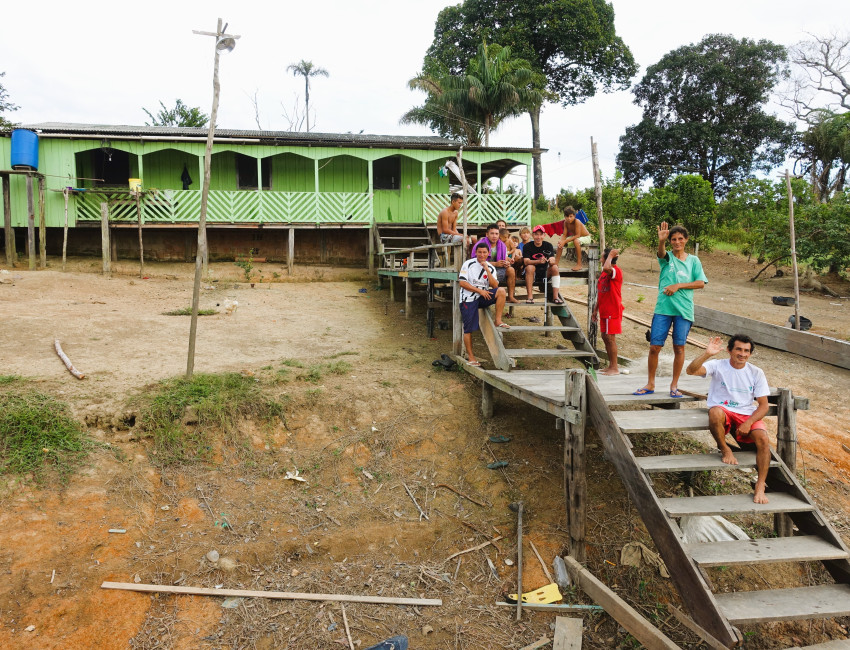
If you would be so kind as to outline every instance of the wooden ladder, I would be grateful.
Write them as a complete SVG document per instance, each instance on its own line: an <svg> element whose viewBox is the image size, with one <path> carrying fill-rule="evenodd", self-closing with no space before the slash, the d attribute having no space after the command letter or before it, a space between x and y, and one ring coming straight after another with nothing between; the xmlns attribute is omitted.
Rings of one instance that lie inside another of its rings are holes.
<svg viewBox="0 0 850 650"><path fill-rule="evenodd" d="M608 459L615 465L635 506L640 513L682 599L695 621L722 643L730 647L743 641L740 633L733 625L777 621L850 616L850 552L803 487L777 454L772 451L767 484L768 504L754 504L751 494L665 498L656 496L651 476L663 472L732 471L755 467L755 453L735 453L740 465L725 465L717 453L635 457L628 435L649 432L678 432L708 429L708 409L682 409L639 411L610 411L596 382L588 379L588 419L600 436ZM836 583L798 588L715 593L704 567L820 561ZM732 515L745 513L784 513L798 529L794 536L708 543L684 543L678 519L687 516ZM777 413L775 405L769 414Z"/></svg>

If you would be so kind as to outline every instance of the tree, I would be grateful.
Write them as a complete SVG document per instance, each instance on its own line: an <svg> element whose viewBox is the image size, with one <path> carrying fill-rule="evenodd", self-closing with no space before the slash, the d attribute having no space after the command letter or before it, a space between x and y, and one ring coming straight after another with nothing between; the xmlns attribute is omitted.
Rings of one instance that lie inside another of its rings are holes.
<svg viewBox="0 0 850 650"><path fill-rule="evenodd" d="M8 98L8 93L2 83L0 83L0 131L5 131L11 129L14 125L14 123L5 118L2 114L6 112L12 112L18 109L19 107L10 102ZM5 72L0 73L0 78L5 77Z"/></svg>
<svg viewBox="0 0 850 650"><path fill-rule="evenodd" d="M151 121L150 123L146 122L147 126L193 127L200 128L207 127L210 117L197 107L188 107L181 99L177 99L173 109L168 109L161 100L160 103L160 109L155 115L145 108L141 109L147 114Z"/></svg>
<svg viewBox="0 0 850 650"><path fill-rule="evenodd" d="M736 39L729 35L707 35L702 41L673 50L648 69L641 82L634 87L635 103L643 107L643 120L638 124L627 128L620 140L621 149L616 162L628 183L635 185L650 178L656 186L663 186L672 175L683 172L697 173L710 182L715 194L723 196L732 184L756 170L768 171L783 161L793 134L792 126L765 112L764 107L774 86L786 75L785 48L766 40Z"/></svg>
<svg viewBox="0 0 850 650"><path fill-rule="evenodd" d="M434 39L426 54L423 70L429 70L436 62L451 74L461 74L482 40L510 47L514 55L528 61L533 71L541 75L542 82L536 89L544 94L541 102L524 108L531 118L534 171L534 198L539 198L543 193L541 158L539 150L541 145L539 118L544 102L560 102L564 107L581 103L601 89L605 92L628 87L629 81L637 73L637 66L630 50L615 33L613 6L604 0L465 0L461 4L443 9L437 17Z"/></svg>
<svg viewBox="0 0 850 650"><path fill-rule="evenodd" d="M803 173L808 175L817 201L827 201L833 194L842 192L846 181L847 172L850 165L850 111L839 115L825 109L809 113L809 128L797 136L797 162L801 164Z"/></svg>
<svg viewBox="0 0 850 650"><path fill-rule="evenodd" d="M527 60L511 58L511 48L483 42L479 46L476 56L470 61L464 74L435 77L428 75L417 76L409 82L410 88L428 91L430 104L410 111L402 117L402 122L423 122L430 123L438 117L453 128L471 133L480 129L483 134L484 146L489 146L489 134L503 119L520 114L524 107L542 101L542 94L533 88L534 75Z"/></svg>
<svg viewBox="0 0 850 650"><path fill-rule="evenodd" d="M800 42L791 48L790 57L796 68L789 88L784 94L783 103L790 108L798 119L810 123L817 113L824 109L839 113L850 110L850 36L846 35L840 36L818 37L813 35L812 40Z"/></svg>
<svg viewBox="0 0 850 650"><path fill-rule="evenodd" d="M314 65L311 61L301 60L300 62L291 64L287 67L287 71L292 72L293 76L303 75L305 82L305 107L306 131L310 132L309 107L309 101L310 79L318 76L329 77L329 72L325 69Z"/></svg>
<svg viewBox="0 0 850 650"><path fill-rule="evenodd" d="M709 238L715 229L716 204L710 183L699 175L684 174L675 177L671 182L664 186L653 187L641 199L639 208L643 224L650 233L655 233L657 225L664 221L674 224L683 224L689 232L689 239L693 242L699 242L702 247L707 249L710 244Z"/></svg>

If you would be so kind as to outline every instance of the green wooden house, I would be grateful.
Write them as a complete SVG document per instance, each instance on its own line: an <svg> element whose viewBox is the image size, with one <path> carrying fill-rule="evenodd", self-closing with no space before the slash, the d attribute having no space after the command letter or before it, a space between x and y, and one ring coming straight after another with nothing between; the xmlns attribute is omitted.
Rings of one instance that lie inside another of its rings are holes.
<svg viewBox="0 0 850 650"><path fill-rule="evenodd" d="M212 155L210 192L207 218L211 258L229 259L252 248L270 260L287 258L286 232L298 228L298 257L300 261L362 263L373 228L383 223L434 226L439 211L448 204L452 174L445 175L444 164L455 157L458 143L438 137L423 137L257 131L216 129ZM101 204L107 204L118 255L134 256L134 233L139 215L144 229L146 254L163 259L183 259L192 257L200 209L206 129L42 123L24 126L39 135L39 173L46 175L45 212L48 248L54 250L65 222L64 187L74 188L68 199L69 252L86 254L98 248ZM500 218L514 224L529 224L532 205L528 194L511 192L515 185L531 186L531 149L503 149L472 147L463 150L466 179L480 191L467 200L470 224L489 224ZM12 224L21 242L27 222L25 178L14 174L11 178ZM0 169L10 169L10 137L0 137ZM141 179L142 192L139 212L129 188L130 179Z"/></svg>

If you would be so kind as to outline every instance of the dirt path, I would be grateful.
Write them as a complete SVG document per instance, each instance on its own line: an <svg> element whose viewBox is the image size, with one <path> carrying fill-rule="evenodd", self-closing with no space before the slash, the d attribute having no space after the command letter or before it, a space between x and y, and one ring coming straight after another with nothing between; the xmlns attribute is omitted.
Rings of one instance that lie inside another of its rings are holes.
<svg viewBox="0 0 850 650"><path fill-rule="evenodd" d="M506 506L521 497L528 506L526 533L547 560L563 550L562 441L551 417L504 396L497 398L496 417L483 423L478 416L479 389L466 375L435 370L431 361L450 348L450 331L427 341L421 312L408 321L371 280L342 281L356 272L303 270L300 282L233 286L239 272L230 265L214 265L215 288L203 291L201 306L220 309L225 299L238 300L237 311L200 318L196 372L236 371L258 378L269 393L288 401L286 425L266 430L251 422L243 423L258 459L251 467L224 452L216 466L159 471L150 463L149 444L115 417L133 410L132 399L160 379L184 373L189 318L161 314L190 304L191 265L150 265L150 279L140 280L129 263L109 281L85 269L92 260L77 260L72 273L12 271L13 284L0 284L0 374L18 374L69 402L79 419L87 419L92 433L121 452L104 451L62 491L7 482L0 500L0 647L29 648L340 648L341 610L334 604L245 601L225 610L220 599L152 596L100 590L104 580L264 589L444 598L444 607L418 610L357 605L345 608L361 648L394 634L407 633L414 648L518 648L551 633L552 615L527 615L520 625L492 603L514 590L515 518ZM847 498L848 447L850 372L760 347L753 361L765 368L772 385L785 386L812 399L812 410L797 414L808 485L846 538L850 509ZM683 645L696 639L674 621L656 618L656 609L677 598L654 571L619 567L619 550L628 540L650 543L611 467L593 444L589 452L589 557L591 568ZM697 302L746 314L748 305L779 325L788 310L770 305L770 295L788 295L787 278L756 285L745 281L752 265L721 253L702 256L711 282ZM842 637L841 621L816 627L788 625L753 632L747 647L772 648ZM848 336L847 301L806 296L803 313L832 336ZM607 616L585 618L585 648L631 647L628 639ZM630 249L622 258L627 281L654 286L649 255ZM351 365L347 372L308 382L282 361L295 360L307 367L342 359ZM627 311L650 314L656 292L627 284L624 292ZM621 338L621 353L640 362L646 351L642 327L630 327ZM87 379L71 378L52 350L54 336ZM544 585L544 575L526 546L525 587ZM504 540L446 564L445 557L498 536ZM211 549L234 561L231 568L204 559ZM403 486L410 488L431 519L423 521ZM509 461L507 470L491 471L484 466L495 457ZM285 471L299 468L307 484L283 480ZM768 575L779 586L806 576ZM513 438L508 445L486 443L495 433ZM450 485L485 505L479 506L440 485Z"/></svg>

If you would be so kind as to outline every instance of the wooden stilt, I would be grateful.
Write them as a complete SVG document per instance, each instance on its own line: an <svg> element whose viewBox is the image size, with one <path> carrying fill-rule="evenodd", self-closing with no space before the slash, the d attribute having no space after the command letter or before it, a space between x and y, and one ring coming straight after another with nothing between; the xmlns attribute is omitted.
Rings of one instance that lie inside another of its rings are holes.
<svg viewBox="0 0 850 650"><path fill-rule="evenodd" d="M107 202L101 203L101 228L102 252L103 274L110 278L111 275L111 262L110 243L109 222L109 208Z"/></svg>
<svg viewBox="0 0 850 650"><path fill-rule="evenodd" d="M390 301L395 303L396 299L396 283L397 278L393 276L389 277L389 281Z"/></svg>
<svg viewBox="0 0 850 650"><path fill-rule="evenodd" d="M33 179L32 174L26 174L26 181L27 205L27 242L28 264L29 270L36 270L35 234L35 211L34 198Z"/></svg>
<svg viewBox="0 0 850 650"><path fill-rule="evenodd" d="M493 416L494 398L492 385L485 382L482 385L482 396L481 409L483 418L490 418Z"/></svg>
<svg viewBox="0 0 850 650"><path fill-rule="evenodd" d="M17 262L17 258L15 247L14 232L11 225L11 209L10 186L11 179L9 175L3 175L0 179L2 182L2 195L4 214L4 226L5 246L6 264L11 267Z"/></svg>
<svg viewBox="0 0 850 650"><path fill-rule="evenodd" d="M294 236L295 228L289 228L288 237L287 265L288 273L291 277L293 271L294 257Z"/></svg>
<svg viewBox="0 0 850 650"><path fill-rule="evenodd" d="M375 254L375 228L373 223L368 232L368 269L370 276L374 274L375 270L374 258Z"/></svg>
<svg viewBox="0 0 850 650"><path fill-rule="evenodd" d="M137 215L138 231L139 246L140 274L140 278L144 276L144 248L143 243L142 220L142 212L141 207L140 192L136 191L135 194L135 202Z"/></svg>
<svg viewBox="0 0 850 650"><path fill-rule="evenodd" d="M452 282L453 291L452 294L452 328L453 334L452 351L454 355L461 356L463 348L463 342L462 321L460 309L460 289L459 282L456 280Z"/></svg>
<svg viewBox="0 0 850 650"><path fill-rule="evenodd" d="M37 182L38 184L38 199L39 221L39 264L40 268L46 268L46 232L45 209L45 181L43 177L39 177Z"/></svg>
<svg viewBox="0 0 850 650"><path fill-rule="evenodd" d="M796 429L796 417L794 405L794 398L790 389L780 387L777 404L777 453L788 468L789 472L795 475L796 469L797 438ZM791 518L786 514L778 513L774 515L775 531L778 537L793 537L793 524Z"/></svg>
<svg viewBox="0 0 850 650"><path fill-rule="evenodd" d="M568 370L565 375L565 390L564 425L565 436L564 447L564 484L566 503L567 526L569 537L570 555L581 561L585 560L586 500L585 442L586 400L586 373L582 370Z"/></svg>
<svg viewBox="0 0 850 650"><path fill-rule="evenodd" d="M404 280L405 290L405 318L408 319L411 317L413 309L412 307L413 299L413 280L407 276Z"/></svg>
<svg viewBox="0 0 850 650"><path fill-rule="evenodd" d="M593 350L597 349L597 341L598 329L597 322L592 320L592 314L598 303L597 288L599 265L600 249L594 246L590 246L587 250L588 258L588 297L587 338Z"/></svg>
<svg viewBox="0 0 850 650"><path fill-rule="evenodd" d="M63 234L62 257L62 271L64 272L66 268L67 249L68 229L68 215L69 195L70 191L66 186L63 190L64 204L64 221Z"/></svg>
<svg viewBox="0 0 850 650"><path fill-rule="evenodd" d="M435 310L434 280L430 279L426 279L426 329L428 338L434 338Z"/></svg>

